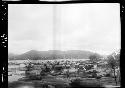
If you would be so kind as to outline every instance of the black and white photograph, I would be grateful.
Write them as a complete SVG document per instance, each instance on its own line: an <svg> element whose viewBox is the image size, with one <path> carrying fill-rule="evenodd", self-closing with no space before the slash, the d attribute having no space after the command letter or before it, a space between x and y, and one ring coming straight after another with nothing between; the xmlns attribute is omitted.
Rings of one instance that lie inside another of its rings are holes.
<svg viewBox="0 0 125 88"><path fill-rule="evenodd" d="M80 1L78 0L1 0L4 1L13 1L11 2L15 1L13 2L17 1L30 2L37 1L42 2L40 1L51 2L57 2L70 1Z"/></svg>
<svg viewBox="0 0 125 88"><path fill-rule="evenodd" d="M73 2L71 1L75 2L73 1L78 2L82 1L85 2L101 2L110 1L114 1L114 2L118 0L1 0L3 1L16 2L21 2L19 1L24 2Z"/></svg>
<svg viewBox="0 0 125 88"><path fill-rule="evenodd" d="M108 88L117 87L121 87L120 62L121 40L121 33L120 10L120 3L74 3L72 4L8 4L8 88L68 88L102 87Z"/></svg>

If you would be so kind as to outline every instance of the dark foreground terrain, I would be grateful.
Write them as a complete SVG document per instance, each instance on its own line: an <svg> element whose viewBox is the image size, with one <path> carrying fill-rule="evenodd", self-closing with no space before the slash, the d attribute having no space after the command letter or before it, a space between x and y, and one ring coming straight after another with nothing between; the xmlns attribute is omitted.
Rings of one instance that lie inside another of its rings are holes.
<svg viewBox="0 0 125 88"><path fill-rule="evenodd" d="M44 78L37 80L39 79L35 80L37 79L32 79L24 78L20 79L17 81L12 82L8 83L8 88L79 88L83 87L81 88L92 87L100 87L109 88L116 87L120 87L119 84L116 86L112 86L108 87L108 85L115 85L115 81L114 83L113 79L109 78L105 79L107 78L103 78L99 80L98 79L90 78L78 78L72 79L74 78L70 79L72 78L68 79L70 78L59 79L55 77L51 76L45 76Z"/></svg>

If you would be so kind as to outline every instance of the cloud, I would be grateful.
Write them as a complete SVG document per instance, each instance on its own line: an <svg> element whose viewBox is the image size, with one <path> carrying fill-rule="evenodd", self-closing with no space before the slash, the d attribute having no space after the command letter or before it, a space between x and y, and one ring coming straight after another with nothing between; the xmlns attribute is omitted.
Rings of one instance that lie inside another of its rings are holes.
<svg viewBox="0 0 125 88"><path fill-rule="evenodd" d="M11 51L15 53L22 53L29 50L33 49L40 50L48 50L52 49L63 50L90 50L103 54L107 54L114 51L115 50L120 48L120 5L116 3L102 3L98 4L94 3L96 4L56 4L55 8L54 5L50 4L39 4L35 5L31 4L23 4L17 5L13 4L9 4L8 25L8 39L9 51Z"/></svg>

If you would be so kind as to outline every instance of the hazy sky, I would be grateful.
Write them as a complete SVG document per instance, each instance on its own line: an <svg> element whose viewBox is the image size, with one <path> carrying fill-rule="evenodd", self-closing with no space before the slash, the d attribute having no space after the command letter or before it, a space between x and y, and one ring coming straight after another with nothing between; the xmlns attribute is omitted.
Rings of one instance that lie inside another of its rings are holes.
<svg viewBox="0 0 125 88"><path fill-rule="evenodd" d="M42 51L49 50L79 50L88 50L96 52L102 54L109 54L113 52L115 50L120 49L121 36L120 15L120 4L115 3L111 3L89 4L84 4L34 4L9 4L8 9L8 51L14 53L20 54L28 51L33 49L34 50L38 50Z"/></svg>

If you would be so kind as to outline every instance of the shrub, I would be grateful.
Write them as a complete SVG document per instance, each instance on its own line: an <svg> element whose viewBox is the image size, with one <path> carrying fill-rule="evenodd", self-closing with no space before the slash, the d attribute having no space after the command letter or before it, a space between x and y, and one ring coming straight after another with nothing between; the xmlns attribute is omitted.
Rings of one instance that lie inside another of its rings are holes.
<svg viewBox="0 0 125 88"><path fill-rule="evenodd" d="M110 75L109 73L104 76L106 77L111 77L111 73Z"/></svg>
<svg viewBox="0 0 125 88"><path fill-rule="evenodd" d="M78 87L76 88L83 87L101 87L103 86L96 81L89 81L91 80L87 81L83 81L80 79L76 79L72 81L71 82L70 84L71 88L75 88Z"/></svg>

